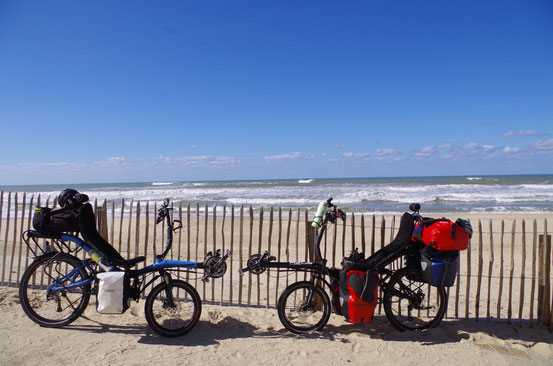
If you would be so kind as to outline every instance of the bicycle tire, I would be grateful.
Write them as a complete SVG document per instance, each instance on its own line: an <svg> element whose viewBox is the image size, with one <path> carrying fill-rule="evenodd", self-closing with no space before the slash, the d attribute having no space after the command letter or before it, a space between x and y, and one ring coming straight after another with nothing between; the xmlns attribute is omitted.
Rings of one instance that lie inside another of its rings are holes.
<svg viewBox="0 0 553 366"><path fill-rule="evenodd" d="M202 308L200 296L192 285L186 282L179 280L171 280L169 286L163 282L154 287L147 297L145 305L145 316L148 323L152 330L161 335L167 337L177 337L186 334L195 327L199 320ZM168 304L166 291L168 286L173 297L175 302L172 307ZM182 315L191 314L189 318L183 318ZM180 315L183 310L184 314Z"/></svg>
<svg viewBox="0 0 553 366"><path fill-rule="evenodd" d="M393 327L400 331L411 330L422 330L434 327L440 323L446 312L448 299L444 287L435 287L435 292L427 283L408 278L409 273L407 268L403 268L394 273L386 287L383 298L385 314Z"/></svg>
<svg viewBox="0 0 553 366"><path fill-rule="evenodd" d="M41 256L31 263L22 276L19 287L19 295L22 307L26 315L33 321L43 327L61 327L71 323L81 316L88 305L91 292L91 283L72 289L65 288L54 292L49 291L50 286L55 283L57 287L63 287L72 282L84 281L91 276L84 268L80 268L72 278L63 281L59 280L72 270L82 265L83 261L76 257L65 253L53 252Z"/></svg>
<svg viewBox="0 0 553 366"><path fill-rule="evenodd" d="M280 320L286 329L293 333L302 334L322 329L327 323L331 314L331 303L329 298L324 289L319 286L313 286L309 281L301 281L292 284L285 289L279 298L277 309ZM312 299L310 303L306 305L306 298L311 289L315 291Z"/></svg>

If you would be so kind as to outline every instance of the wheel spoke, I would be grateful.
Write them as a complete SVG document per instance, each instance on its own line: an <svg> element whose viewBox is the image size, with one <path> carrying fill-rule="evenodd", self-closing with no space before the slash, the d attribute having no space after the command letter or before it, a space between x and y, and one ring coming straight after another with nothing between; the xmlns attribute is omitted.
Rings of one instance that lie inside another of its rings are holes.
<svg viewBox="0 0 553 366"><path fill-rule="evenodd" d="M88 304L91 286L90 282L69 290L68 286L72 283L86 281L89 276L85 269L81 267L82 261L75 257L61 253L54 253L36 260L27 268L22 277L19 290L22 308L30 319L43 326L50 327L59 327L69 324L80 316ZM51 288L62 288L53 292ZM73 270L74 274L67 276Z"/></svg>
<svg viewBox="0 0 553 366"><path fill-rule="evenodd" d="M399 269L393 276L388 283L388 287L384 295L384 306L386 314L393 326L400 330L420 330L432 327L438 324L444 316L447 303L447 298L443 288L437 288L437 296L431 296L432 288L425 283L408 279L407 273L407 269Z"/></svg>
<svg viewBox="0 0 553 366"><path fill-rule="evenodd" d="M327 295L321 287L312 287L309 282L299 282L291 285L282 293L277 306L279 317L284 326L290 331L296 333L304 333L315 330L319 330L327 323L330 316L330 301ZM311 301L307 302L310 297Z"/></svg>
<svg viewBox="0 0 553 366"><path fill-rule="evenodd" d="M199 319L201 311L201 302L199 296L194 288L186 282L178 280L173 280L170 284L170 289L163 283L157 285L149 294L145 306L145 313L147 322L154 331L161 335L169 337L174 337L182 335L193 329ZM167 298L168 290L171 300Z"/></svg>

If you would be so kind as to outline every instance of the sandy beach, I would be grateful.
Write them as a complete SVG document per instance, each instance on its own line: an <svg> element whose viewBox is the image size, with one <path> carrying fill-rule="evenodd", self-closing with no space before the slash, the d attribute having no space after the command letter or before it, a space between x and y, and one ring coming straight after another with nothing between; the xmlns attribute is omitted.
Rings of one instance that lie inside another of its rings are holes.
<svg viewBox="0 0 553 366"><path fill-rule="evenodd" d="M295 274L287 275L272 272L258 276L239 276L237 270L247 260L250 244L250 222L245 218L243 225L242 257L239 252L239 219L235 220L233 256L227 273L223 278L206 284L190 279L205 302L199 324L188 335L175 339L163 338L152 332L146 323L143 312L144 301L135 304L124 315L104 315L96 313L93 298L84 316L69 326L58 329L41 328L26 317L20 306L16 287L0 287L0 317L2 333L6 335L0 342L0 365L69 365L84 362L112 365L137 365L160 361L164 364L265 365L370 363L423 365L434 363L510 365L515 364L550 365L553 354L553 335L547 330L540 330L535 322L536 298L533 302L533 329L528 326L530 304L529 295L531 285L533 237L529 233L535 220L540 234L544 231L545 220L552 222L549 215L495 215L462 215L473 223L475 232L470 249L462 253L459 282L451 288L447 318L436 328L429 331L402 333L394 330L383 313L376 314L372 324L347 324L341 316L333 315L323 331L304 336L293 335L284 329L274 308L277 297L287 284L295 281ZM224 227L221 218L200 218L199 224L192 216L189 227L186 223L181 238L180 258L203 256L204 248L213 249L213 234L220 248L225 235L225 248L230 248L230 222L227 216ZM353 245L361 247L360 217L355 217L356 232L352 237L351 226L335 228L338 241L336 253L331 250L334 227L330 231L323 247L331 264L333 258L339 266L343 249L347 253ZM303 239L305 224L293 217L287 252L285 236L288 221L283 221L281 259L304 259ZM253 253L267 249L276 255L279 226L274 222L271 234L272 247L268 249L269 221L264 218L260 242L258 218L252 222L251 249ZM399 216L395 220L395 228L391 230L392 216L385 216L384 244L388 242L398 228ZM122 249L130 242L131 254L135 246L134 236L128 239L128 229L136 224L123 221ZM522 281L522 238L521 223L524 218L526 225L526 244L525 277ZM478 290L476 276L480 263L484 277L480 283L481 303L476 307L474 298ZM377 215L375 247L380 247L382 217ZM367 250L371 231L369 217L365 217ZM503 269L501 273L501 225L504 220L503 247ZM521 298L523 298L522 327L517 326ZM502 296L497 295L500 273L504 275ZM508 309L512 308L513 322L510 326L505 320ZM157 248L161 248L161 232L158 227L156 237ZM513 258L513 281L510 286L511 254ZM145 223L143 219L138 225L144 238ZM296 229L299 237L299 257L296 251ZM490 219L492 223L493 249L490 243ZM487 277L493 253L491 281ZM187 242L188 230L191 238L190 254ZM481 236L478 231L479 221L484 228ZM178 246L173 251L173 258L178 257ZM153 241L153 232L149 230L150 246ZM435 217L445 216L455 219L457 215L446 214ZM489 302L483 298L490 288ZM510 233L515 220L515 236ZM12 282L18 277L13 269ZM486 320L486 312L491 313L490 320ZM480 320L475 322L477 308ZM516 250L511 253L511 242ZM144 248L139 247L139 253L144 253ZM253 307L244 307L249 301ZM498 312L502 322L497 322ZM221 298L226 306L220 306Z"/></svg>
<svg viewBox="0 0 553 366"><path fill-rule="evenodd" d="M424 332L399 332L394 330L383 315L376 316L371 324L349 324L335 314L323 331L303 336L292 335L283 328L274 309L267 309L204 305L199 325L185 336L174 339L161 338L149 329L143 317L142 303L134 305L123 315L100 315L90 306L85 315L69 326L60 329L42 328L30 321L21 310L15 289L0 288L0 326L3 336L0 342L0 364L7 366L18 365L73 365L81 363L90 363L106 365L142 365L152 362L164 364L195 365L203 364L222 365L306 365L311 364L334 365L375 363L385 365L407 364L412 365L442 364L461 365L486 363L493 365L550 365L553 357L553 335L545 330L522 328L492 321L452 320L445 321L437 328Z"/></svg>

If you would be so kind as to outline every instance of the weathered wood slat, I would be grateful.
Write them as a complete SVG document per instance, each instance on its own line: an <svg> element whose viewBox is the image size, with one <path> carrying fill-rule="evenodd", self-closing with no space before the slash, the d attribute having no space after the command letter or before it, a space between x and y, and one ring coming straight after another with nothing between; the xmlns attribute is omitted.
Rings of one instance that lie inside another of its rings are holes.
<svg viewBox="0 0 553 366"><path fill-rule="evenodd" d="M14 210L13 225L14 229L13 232L12 251L12 255L10 260L10 264L8 280L8 285L12 285L12 275L14 271L14 265L15 253L17 252L16 248L17 242L18 211L19 207L18 200L18 194L14 192Z"/></svg>
<svg viewBox="0 0 553 366"><path fill-rule="evenodd" d="M5 283L5 278L6 262L8 255L8 248L10 229L11 207L11 192L9 192L8 195L8 200L6 209L7 215L6 220L4 242L4 254L2 260L3 265L2 266L2 275L0 283L3 285L9 285L9 283ZM0 220L0 221L4 221L5 220Z"/></svg>
<svg viewBox="0 0 553 366"><path fill-rule="evenodd" d="M489 229L490 233L489 237L490 243L490 254L488 270L488 276L487 307L487 320L489 321L491 317L490 309L491 299L491 287L492 287L491 283L493 270L494 256L494 250L493 231L493 227L492 220L489 220Z"/></svg>
<svg viewBox="0 0 553 366"><path fill-rule="evenodd" d="M515 242L516 224L516 220L513 220L511 235L511 254L510 261L509 284L509 295L508 312L508 316L507 320L508 324L511 324L512 312L513 283L514 273L514 252Z"/></svg>
<svg viewBox="0 0 553 366"><path fill-rule="evenodd" d="M467 266L466 277L465 300L465 319L468 319L469 317L470 294L471 274L471 259L472 245L466 250L467 256Z"/></svg>
<svg viewBox="0 0 553 366"><path fill-rule="evenodd" d="M522 220L522 244L521 267L521 279L520 286L519 309L519 315L518 324L520 328L522 325L522 316L524 304L525 284L525 277L526 255L526 225L525 220Z"/></svg>
<svg viewBox="0 0 553 366"><path fill-rule="evenodd" d="M500 261L499 284L498 294L497 307L497 321L499 322L501 318L501 303L503 286L504 264L504 220L501 220L500 244Z"/></svg>
<svg viewBox="0 0 553 366"><path fill-rule="evenodd" d="M537 224L537 220L535 219L533 220L532 245L532 277L531 284L530 307L530 316L529 327L531 328L533 327L534 313L534 304L536 281L536 274L537 252L537 239L538 235Z"/></svg>
<svg viewBox="0 0 553 366"><path fill-rule="evenodd" d="M249 206L249 237L248 248L249 246L248 255L248 259L251 257L253 248L252 249L253 243L253 235L254 219L253 210L252 206ZM248 285L247 302L247 306L250 307L251 306L252 286L252 276L251 272L248 272Z"/></svg>
<svg viewBox="0 0 553 366"><path fill-rule="evenodd" d="M243 255L244 252L243 247L243 227L244 211L244 207L245 206L241 205L239 213L239 267L244 269L245 265ZM243 282L244 275L239 275L238 298L238 306L242 305Z"/></svg>
<svg viewBox="0 0 553 366"><path fill-rule="evenodd" d="M21 273L22 267L21 263L22 259L22 250L24 245L22 235L25 230L24 223L25 225L26 199L26 193L23 193L22 205L21 214L20 225L20 229L18 238L19 242L18 249L18 253L16 281L16 285L18 288L19 284L19 280L21 277Z"/></svg>
<svg viewBox="0 0 553 366"><path fill-rule="evenodd" d="M477 284L475 304L475 318L477 322L479 320L480 300L481 282L482 278L483 260L483 248L482 227L481 220L478 220L478 236L479 234L478 243L478 271Z"/></svg>

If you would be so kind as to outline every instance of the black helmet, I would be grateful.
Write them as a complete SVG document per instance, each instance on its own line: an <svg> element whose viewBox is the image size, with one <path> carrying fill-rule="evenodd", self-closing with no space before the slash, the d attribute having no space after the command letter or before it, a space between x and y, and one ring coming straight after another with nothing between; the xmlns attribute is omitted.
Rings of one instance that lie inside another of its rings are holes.
<svg viewBox="0 0 553 366"><path fill-rule="evenodd" d="M59 205L63 208L76 208L80 207L83 203L87 202L89 198L86 194L82 194L77 191L73 189L67 188L60 193L57 199Z"/></svg>

